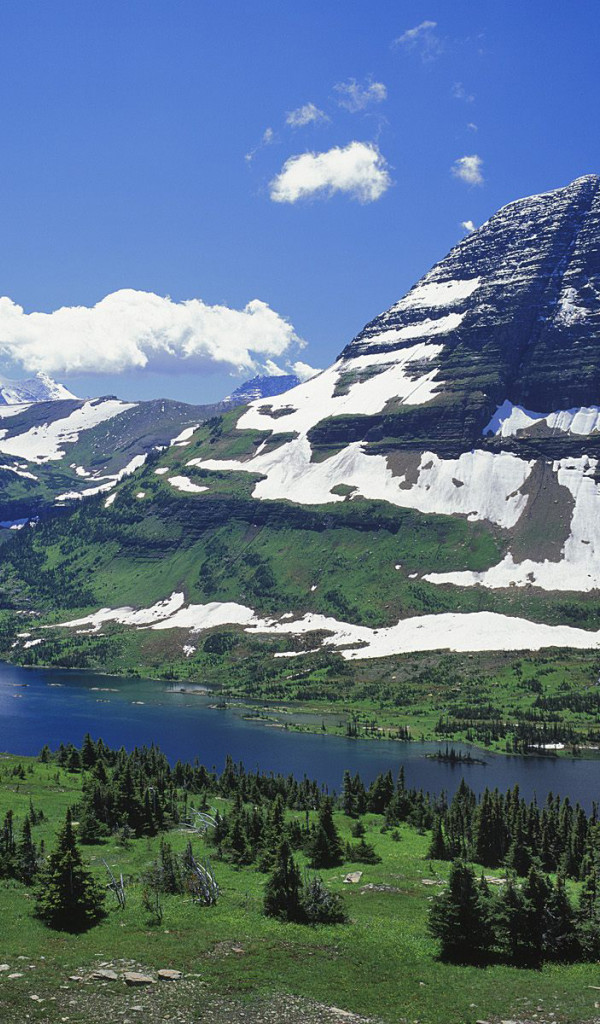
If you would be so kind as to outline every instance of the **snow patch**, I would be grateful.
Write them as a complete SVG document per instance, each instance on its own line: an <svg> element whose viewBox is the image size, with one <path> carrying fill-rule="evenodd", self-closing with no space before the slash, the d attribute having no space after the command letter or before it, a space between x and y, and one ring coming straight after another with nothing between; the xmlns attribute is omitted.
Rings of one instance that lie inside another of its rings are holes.
<svg viewBox="0 0 600 1024"><path fill-rule="evenodd" d="M484 436L492 432L495 436L508 437L516 436L519 431L526 430L538 423L542 422L553 431L581 436L588 436L600 430L600 408L595 406L574 408L546 413L534 412L513 404L507 399L496 411L483 431Z"/></svg>
<svg viewBox="0 0 600 1024"><path fill-rule="evenodd" d="M185 428L184 428L179 435L170 441L170 446L185 446L198 428L199 424Z"/></svg>
<svg viewBox="0 0 600 1024"><path fill-rule="evenodd" d="M567 626L550 626L515 617L489 612L429 614L401 620L394 626L377 629L339 621L329 616L311 613L290 622L288 613L278 619L261 619L251 608L232 602L215 602L184 607L184 594L174 593L171 597L148 608L135 611L129 607L112 610L104 608L87 617L57 624L46 629L89 626L95 632L107 621L157 630L180 628L196 633L225 625L240 625L249 633L300 636L317 631L326 633L321 646L336 648L346 660L360 660L428 650L449 650L462 652L536 650L548 647L562 647L584 649L600 649L600 633ZM300 652L284 652L274 656L300 656Z"/></svg>
<svg viewBox="0 0 600 1024"><path fill-rule="evenodd" d="M40 463L58 460L66 455L61 446L77 442L81 431L90 429L130 409L135 408L136 404L109 399L104 401L87 401L68 416L30 429L12 437L6 437L7 430L0 431L0 451L9 455Z"/></svg>
<svg viewBox="0 0 600 1024"><path fill-rule="evenodd" d="M389 311L392 312L399 312L407 309L430 308L453 305L463 301L470 297L480 285L480 277L466 280L453 280L441 282L427 282L415 287Z"/></svg>
<svg viewBox="0 0 600 1024"><path fill-rule="evenodd" d="M162 600L148 608L137 610L127 606L115 609L103 608L95 613L82 618L59 623L45 628L49 628L90 626L95 630L99 629L104 622L113 621L124 625L143 626L174 615L185 603L184 593L174 592L170 597Z"/></svg>
<svg viewBox="0 0 600 1024"><path fill-rule="evenodd" d="M569 536L562 549L560 561L536 562L530 559L516 563L510 551L499 563L487 570L478 572L471 571L428 574L423 578L434 584L451 584L457 586L480 585L492 589L533 586L549 591L570 591L589 592L600 588L600 486L594 478L598 468L598 460L584 456L557 460L552 464L558 484L567 488L574 499Z"/></svg>
<svg viewBox="0 0 600 1024"><path fill-rule="evenodd" d="M177 490L188 493L197 493L207 491L208 487L195 484L188 477L182 476L168 477L168 482Z"/></svg>
<svg viewBox="0 0 600 1024"><path fill-rule="evenodd" d="M438 371L433 370L416 378L408 373L411 362L429 362L443 351L443 345L421 343L383 356L379 353L338 361L331 367L297 387L279 396L254 401L236 424L239 429L272 430L275 434L292 431L304 434L324 418L343 415L367 415L381 412L389 400L396 399L410 405L419 405L429 401L435 394L434 379ZM375 376L351 384L346 395L334 395L335 387L346 372L382 363L392 364Z"/></svg>

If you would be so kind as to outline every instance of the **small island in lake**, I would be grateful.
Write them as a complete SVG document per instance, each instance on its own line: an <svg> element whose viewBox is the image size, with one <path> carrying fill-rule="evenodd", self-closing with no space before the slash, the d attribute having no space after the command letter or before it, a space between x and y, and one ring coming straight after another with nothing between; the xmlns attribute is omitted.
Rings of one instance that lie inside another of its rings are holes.
<svg viewBox="0 0 600 1024"><path fill-rule="evenodd" d="M461 750L456 751L454 747L449 748L446 746L445 750L440 749L434 753L429 753L425 755L426 758L439 761L443 763L456 764L487 765L488 762L483 759L472 756L469 752L465 752Z"/></svg>

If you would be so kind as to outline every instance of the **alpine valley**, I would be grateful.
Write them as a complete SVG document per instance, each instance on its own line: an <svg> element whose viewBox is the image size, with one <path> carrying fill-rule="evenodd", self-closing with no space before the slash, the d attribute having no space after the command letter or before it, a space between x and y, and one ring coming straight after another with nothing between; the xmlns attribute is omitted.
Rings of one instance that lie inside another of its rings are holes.
<svg viewBox="0 0 600 1024"><path fill-rule="evenodd" d="M239 407L234 397L209 409L173 402L123 403L112 397L82 402L71 397L1 406L2 518L8 523L37 517L36 527L14 530L1 549L2 656L24 663L138 672L195 682L263 700L306 699L319 706L341 703L373 731L389 726L519 750L597 748L600 656L600 177L588 175L557 191L513 202L462 241L401 299L366 325L330 368L284 392L244 389Z"/></svg>

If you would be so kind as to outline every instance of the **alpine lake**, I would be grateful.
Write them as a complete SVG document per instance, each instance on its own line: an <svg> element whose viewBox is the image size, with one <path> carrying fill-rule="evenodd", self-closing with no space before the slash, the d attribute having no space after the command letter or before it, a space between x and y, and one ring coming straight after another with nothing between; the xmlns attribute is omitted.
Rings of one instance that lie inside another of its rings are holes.
<svg viewBox="0 0 600 1024"><path fill-rule="evenodd" d="M297 706L283 706L266 714L262 706L251 707L246 703L221 705L213 692L149 679L112 677L87 672L25 668L0 663L0 750L25 756L38 754L46 742L54 750L60 743L80 745L86 732L114 747L159 746L170 760L198 761L207 767L221 769L227 753L248 769L310 777L326 785L330 791L340 791L344 771L358 772L367 784L381 772L391 770L394 776L403 765L408 786L451 796L463 777L476 793L497 787L503 792L518 783L522 796L543 802L549 792L566 796L589 811L594 801L600 800L600 761L565 757L507 756L460 745L456 748L471 755L478 763L451 763L431 757L445 747L440 743L350 738L317 731L301 731L289 727L306 725L319 731L324 716L311 715Z"/></svg>

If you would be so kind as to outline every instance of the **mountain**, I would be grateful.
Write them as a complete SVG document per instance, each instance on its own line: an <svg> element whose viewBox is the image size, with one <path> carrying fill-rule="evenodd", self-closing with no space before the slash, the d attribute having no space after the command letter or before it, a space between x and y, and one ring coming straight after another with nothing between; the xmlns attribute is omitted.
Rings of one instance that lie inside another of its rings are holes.
<svg viewBox="0 0 600 1024"><path fill-rule="evenodd" d="M224 399L224 402L232 406L246 405L253 401L263 398L275 397L299 385L300 381L295 375L282 374L275 376L256 376L238 387L231 395Z"/></svg>
<svg viewBox="0 0 600 1024"><path fill-rule="evenodd" d="M55 381L45 373L40 372L35 377L21 381L14 381L4 378L0 378L0 405L9 405L67 400L78 400L64 385Z"/></svg>
<svg viewBox="0 0 600 1024"><path fill-rule="evenodd" d="M505 713L501 656L485 652L540 651L555 665L550 698L564 709L571 679L594 687L598 679L600 559L600 177L586 176L559 190L511 203L460 243L401 299L366 325L327 370L279 395L262 395L245 407L222 409L160 452L154 443L143 466L94 497L95 480L84 482L91 499L47 519L2 550L0 593L5 608L61 619L65 627L39 633L33 652L12 638L9 657L115 669L142 665L147 671L207 679L256 696L374 694L398 708L417 698L439 716L435 695L444 678L444 709L468 692L467 710L482 700L497 719ZM81 440L93 465L92 436L100 452L118 448L112 426L141 413L104 406L84 413L100 420ZM543 691L542 668L527 692L526 714L540 715L534 695ZM461 661L461 676L440 659L443 651L476 658ZM432 665L445 664L443 676L432 674ZM19 445L7 432L0 445Z"/></svg>
<svg viewBox="0 0 600 1024"><path fill-rule="evenodd" d="M256 377L242 385L221 402L205 405L195 405L164 399L141 402L124 402L113 396L83 400L76 398L63 386L41 372L34 379L18 382L0 379L0 527L16 528L53 505L61 505L109 491L125 476L141 466L149 454L173 445L185 447L194 431L202 422L260 396L271 397L299 383L295 376Z"/></svg>

